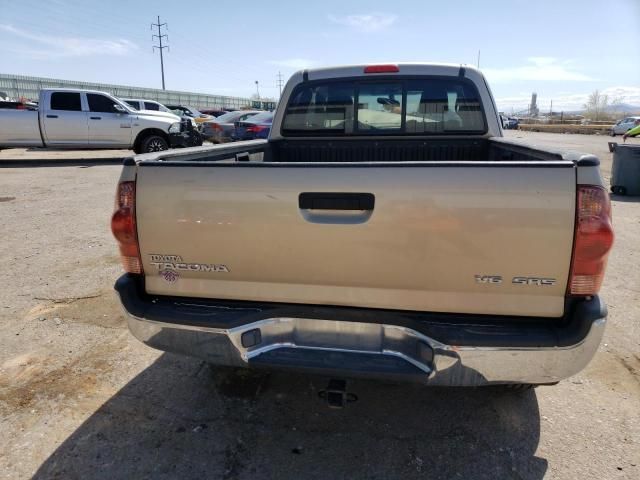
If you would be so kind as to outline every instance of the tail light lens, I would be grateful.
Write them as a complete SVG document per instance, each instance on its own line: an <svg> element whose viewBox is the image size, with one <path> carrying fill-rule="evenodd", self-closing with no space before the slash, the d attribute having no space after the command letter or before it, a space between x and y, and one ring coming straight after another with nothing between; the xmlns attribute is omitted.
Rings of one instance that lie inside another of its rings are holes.
<svg viewBox="0 0 640 480"><path fill-rule="evenodd" d="M613 244L614 234L611 222L611 207L608 194L603 187L588 185L578 185L576 222L574 248L568 293L572 295L586 296L595 295L599 290L604 277L608 254Z"/></svg>
<svg viewBox="0 0 640 480"><path fill-rule="evenodd" d="M254 125L246 128L246 132L253 133L257 133L262 131L266 129L268 127L259 125Z"/></svg>
<svg viewBox="0 0 640 480"><path fill-rule="evenodd" d="M118 243L121 256L121 260L125 271L129 273L142 274L143 272L137 233L135 211L135 181L125 181L119 183L116 195L115 208L111 221L111 229L114 236Z"/></svg>

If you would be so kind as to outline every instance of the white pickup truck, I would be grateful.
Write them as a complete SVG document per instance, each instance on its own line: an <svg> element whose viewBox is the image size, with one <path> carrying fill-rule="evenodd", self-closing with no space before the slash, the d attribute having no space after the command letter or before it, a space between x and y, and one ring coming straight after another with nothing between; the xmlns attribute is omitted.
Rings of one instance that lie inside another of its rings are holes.
<svg viewBox="0 0 640 480"><path fill-rule="evenodd" d="M158 112L137 111L122 101L104 92L85 90L59 89L43 89L40 94L38 110L0 110L0 148L33 147L50 147L84 149L108 149L131 148L137 153L160 151L175 147L197 146L202 144L202 138L195 128L186 122L181 122L179 117L170 113Z"/></svg>
<svg viewBox="0 0 640 480"><path fill-rule="evenodd" d="M285 87L268 139L125 158L111 225L127 272L115 283L131 329L136 338L155 348L199 357L213 364L308 371L347 378L360 376L414 380L430 385L467 386L504 384L519 387L555 383L582 370L596 352L604 331L607 309L598 295L613 237L609 199L594 155L547 150L504 139L492 95L481 72L472 67L426 64L358 65L304 71L294 74Z"/></svg>

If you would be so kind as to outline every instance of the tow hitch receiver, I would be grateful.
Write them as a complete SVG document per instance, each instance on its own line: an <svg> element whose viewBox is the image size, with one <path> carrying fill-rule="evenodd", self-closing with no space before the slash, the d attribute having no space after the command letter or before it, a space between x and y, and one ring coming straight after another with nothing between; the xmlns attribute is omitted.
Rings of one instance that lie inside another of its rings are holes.
<svg viewBox="0 0 640 480"><path fill-rule="evenodd" d="M319 392L319 397L325 400L330 408L339 409L344 408L347 403L351 403L357 401L358 398L355 394L346 392L346 381L342 379L331 379L326 389Z"/></svg>

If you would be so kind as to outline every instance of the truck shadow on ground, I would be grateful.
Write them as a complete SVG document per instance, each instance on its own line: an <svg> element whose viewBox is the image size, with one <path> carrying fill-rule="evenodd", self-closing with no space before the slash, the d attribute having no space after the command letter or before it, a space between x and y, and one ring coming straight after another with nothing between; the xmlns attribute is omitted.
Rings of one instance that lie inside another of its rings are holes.
<svg viewBox="0 0 640 480"><path fill-rule="evenodd" d="M164 353L158 360L131 381L82 424L44 463L35 475L35 479L219 478L223 479L258 478L380 478L490 478L541 479L547 470L547 461L535 456L540 434L540 416L535 392L504 393L491 389L444 389L366 381L351 381L350 388L360 399L342 410L330 410L317 396L328 379L295 374L213 369L201 362Z"/></svg>

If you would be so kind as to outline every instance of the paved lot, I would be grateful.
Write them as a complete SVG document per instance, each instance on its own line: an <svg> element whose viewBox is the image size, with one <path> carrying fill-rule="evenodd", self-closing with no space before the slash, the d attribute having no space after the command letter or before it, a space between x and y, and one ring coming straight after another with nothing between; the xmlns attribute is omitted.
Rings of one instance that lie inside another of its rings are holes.
<svg viewBox="0 0 640 480"><path fill-rule="evenodd" d="M111 288L120 268L108 226L119 165L79 167L5 168L0 170L0 216L2 220L0 318L0 479L150 478L314 478L619 479L640 479L640 198L613 199L617 243L611 257L603 294L610 306L610 321L600 353L583 373L554 387L544 387L518 395L505 395L490 389L434 389L361 381L351 384L361 400L341 411L329 410L317 399L317 390L325 386L324 379L292 375L214 372L199 361L154 351L135 341L127 331ZM508 132L513 136L537 143L593 152L602 157L604 175L610 175L609 137Z"/></svg>

